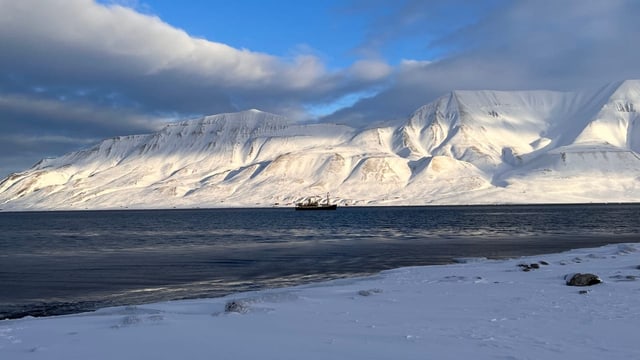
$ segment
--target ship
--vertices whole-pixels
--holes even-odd
[[[337,210],[337,204],[330,204],[329,194],[327,193],[326,203],[321,203],[313,197],[308,199],[306,202],[296,203],[295,210]]]

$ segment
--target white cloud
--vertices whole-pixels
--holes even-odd
[[[227,45],[191,37],[184,31],[173,27],[156,17],[139,13],[131,9],[117,5],[104,6],[87,0],[49,0],[44,2],[23,0],[21,1],[1,1],[4,16],[0,19],[0,30],[4,38],[11,37],[21,39],[23,55],[38,55],[37,49],[30,54],[29,47],[46,47],[48,51],[63,50],[67,53],[101,59],[105,63],[109,63],[120,73],[161,76],[165,72],[176,73],[199,77],[202,81],[240,88],[253,88],[256,84],[274,86],[285,89],[298,89],[303,86],[308,86],[322,76],[324,70],[317,59],[308,55],[301,55],[292,62],[286,62],[277,57],[244,49],[236,49]],[[51,53],[52,56],[64,59],[65,53]],[[62,70],[72,71],[61,64]],[[67,66],[75,66],[70,61]]]
[[[400,63],[400,69],[403,70],[408,70],[417,68],[421,68],[428,65],[433,63],[432,61],[424,60],[406,59],[402,59]]]
[[[354,63],[349,69],[349,74],[356,79],[364,81],[376,81],[388,77],[392,73],[393,69],[386,63],[381,61],[369,60],[361,60]]]

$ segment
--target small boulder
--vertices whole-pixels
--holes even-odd
[[[571,286],[590,286],[602,283],[602,280],[596,275],[588,273],[575,273],[577,274],[572,274],[565,276],[566,285]]]
[[[529,264],[522,263],[517,265],[517,266],[521,268],[522,271],[527,272],[528,272],[535,269],[539,269],[540,267],[541,266],[537,263],[533,263]]]
[[[527,272],[531,270],[531,267],[527,264],[522,263],[517,265],[519,267],[520,267],[522,271]]]
[[[233,300],[226,303],[225,308],[225,313],[239,313],[243,314],[248,312],[249,310],[249,306],[244,302],[236,300]]]

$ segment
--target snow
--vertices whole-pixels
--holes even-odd
[[[343,205],[393,205],[612,202],[640,202],[640,114],[640,80],[631,80],[607,85],[599,89],[568,92],[546,91],[455,91],[419,108],[403,122],[389,122],[385,126],[362,128],[326,123],[305,124],[254,109],[174,123],[153,134],[125,136],[106,140],[89,149],[42,161],[30,169],[0,180],[0,209],[7,210],[233,207],[291,205],[309,196],[331,194],[333,202]]]
[[[508,260],[467,259],[455,264],[395,269],[367,278],[347,279],[303,286],[237,294],[223,298],[203,299],[101,309],[96,312],[45,318],[28,318],[0,321],[0,359],[141,359],[429,359],[640,359],[637,330],[640,319],[640,243],[630,243]],[[604,283],[588,287],[570,287],[565,284],[565,276],[578,272],[597,274]],[[520,264],[539,264],[526,273]]]

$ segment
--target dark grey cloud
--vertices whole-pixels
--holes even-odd
[[[0,174],[7,174],[25,169],[44,157],[57,156],[67,152],[81,149],[108,137],[134,133],[147,133],[158,129],[163,124],[158,118],[112,107],[107,107],[87,101],[51,99],[34,95],[8,95],[0,93],[0,115],[2,131],[0,135]]]
[[[541,89],[564,90],[598,86],[619,80],[640,78],[640,48],[633,45],[636,37],[640,32],[640,2],[632,0],[565,0],[561,1],[549,0],[507,1],[477,21],[430,42],[430,46],[455,49],[446,56],[431,62],[408,62],[398,69],[392,85],[374,97],[360,101],[350,108],[342,110],[326,118],[332,121],[344,121],[361,119],[366,121],[385,120],[404,117],[417,108],[452,90],[461,89],[475,90],[482,89],[509,90]]]

